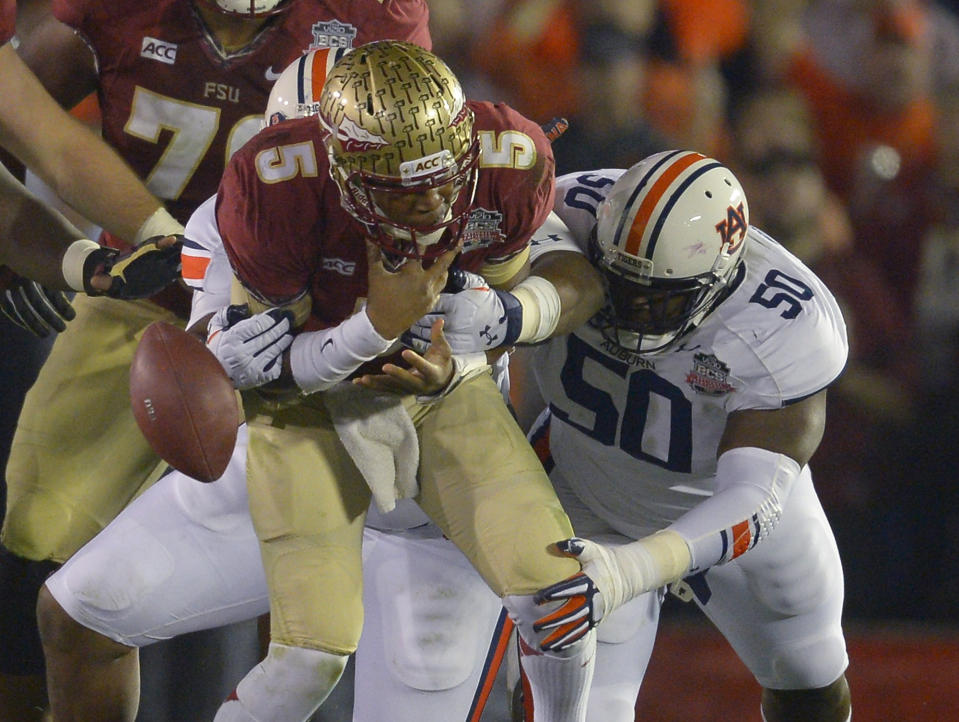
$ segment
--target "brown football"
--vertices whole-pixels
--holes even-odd
[[[204,482],[214,481],[223,474],[232,454],[236,441],[239,412],[233,385],[218,361],[201,340],[171,324],[159,321],[151,324],[144,333],[136,349],[130,371],[130,394],[133,413],[143,434],[155,452],[172,467],[189,476]]]

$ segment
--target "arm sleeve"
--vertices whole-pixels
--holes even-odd
[[[375,358],[389,349],[395,340],[382,338],[372,325],[365,308],[336,326],[319,331],[300,333],[294,339],[290,349],[290,361],[293,378],[301,390],[306,393],[326,390],[346,378],[362,364]]]
[[[781,518],[784,502],[801,470],[798,463],[785,455],[754,447],[742,447],[727,450],[718,458],[716,476],[716,489],[713,495],[685,514],[667,528],[682,535],[689,547],[692,559],[689,574],[735,559],[754,547],[769,535]]]
[[[188,327],[194,325],[198,320],[230,303],[230,293],[233,276],[215,221],[215,196],[202,203],[192,215],[185,228],[184,246],[181,252],[182,266],[182,276],[185,283],[193,289],[191,316]]]

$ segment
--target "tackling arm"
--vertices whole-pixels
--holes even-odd
[[[455,354],[468,354],[521,344],[537,344],[553,336],[567,333],[583,324],[603,306],[604,287],[600,276],[570,238],[568,229],[555,213],[551,214],[531,239],[529,249],[500,263],[487,263],[480,271],[481,275],[461,272],[462,288],[454,292],[442,294],[433,311],[417,321],[404,339],[425,346],[433,323],[439,316],[445,319],[445,334]]]
[[[509,291],[516,297],[522,308],[522,328],[516,343],[532,344],[541,342],[552,336],[566,334],[582,325],[601,309],[605,298],[604,286],[600,275],[579,248],[566,225],[555,212],[550,212],[545,222],[536,231],[530,241],[530,263],[505,280],[497,279],[496,266],[487,266],[482,272],[495,287]]]
[[[584,567],[582,573],[541,591],[536,597],[539,603],[566,601],[560,609],[538,620],[536,630],[547,633],[543,649],[566,647],[613,610],[642,593],[677,580],[690,573],[730,561],[750,550],[768,536],[781,517],[783,504],[801,470],[817,448],[825,429],[825,389],[803,400],[776,410],[746,410],[730,414],[719,448],[714,494],[660,532],[623,546],[611,547],[580,539],[565,540],[557,545],[560,552],[578,558]],[[599,601],[582,590],[586,587],[599,590]]]

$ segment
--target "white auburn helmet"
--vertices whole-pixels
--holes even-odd
[[[318,100],[324,86],[328,72],[339,59],[349,52],[350,48],[319,48],[307,52],[288,66],[279,76],[272,87],[266,108],[264,121],[266,125],[273,125],[288,119],[305,117],[317,114],[319,110]]]
[[[742,186],[730,170],[716,160],[694,152],[673,150],[651,155],[630,168],[614,184],[598,210],[593,249],[594,257],[607,280],[608,306],[596,319],[606,339],[624,348],[646,354],[660,352],[700,323],[721,298],[734,276],[744,250],[748,225],[748,206]]]
[[[206,4],[225,14],[253,18],[263,18],[286,11],[287,7],[293,0],[201,0]]]

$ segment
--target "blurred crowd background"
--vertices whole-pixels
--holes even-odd
[[[838,297],[850,330],[851,352],[846,371],[830,392],[826,436],[812,463],[816,484],[843,553],[847,584],[847,618],[959,621],[959,496],[959,159],[959,2],[920,0],[429,0],[435,51],[451,63],[473,99],[503,100],[541,123],[562,115],[571,126],[554,145],[558,174],[605,167],[627,167],[653,151],[687,147],[722,159],[736,172],[747,192],[752,220],[809,264]]]

